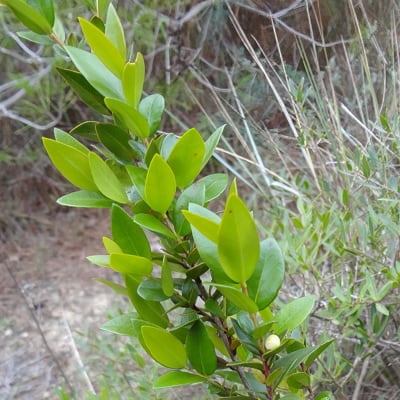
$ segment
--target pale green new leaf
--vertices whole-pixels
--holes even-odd
[[[84,190],[93,191],[99,191],[92,176],[89,162],[88,155],[77,149],[76,148],[61,142],[47,138],[43,138],[43,144],[51,160],[54,165],[66,179],[79,188]]]
[[[143,57],[141,53],[137,53],[135,62],[126,64],[123,71],[122,80],[123,91],[127,102],[130,106],[136,109],[139,103],[140,99],[142,95],[143,87],[145,76],[145,66]]]
[[[168,368],[174,368],[178,369],[186,367],[186,361],[187,357],[185,347],[175,336],[163,329],[151,326],[142,326],[141,330],[143,339],[150,354],[149,354],[155,361]]]
[[[86,51],[70,46],[65,46],[65,49],[76,67],[94,88],[105,97],[120,99],[124,99],[121,82],[112,72],[107,69],[97,57],[97,56]]]
[[[182,213],[192,226],[208,239],[217,244],[219,235],[220,224],[210,219],[196,213],[182,209]]]
[[[214,133],[206,140],[205,145],[205,152],[201,165],[201,170],[203,169],[212,156],[218,144],[223,132],[225,125],[224,125],[215,130]]]
[[[174,198],[176,190],[176,183],[174,174],[169,165],[162,158],[158,153],[152,159],[147,174],[145,184],[145,201],[153,210],[163,214],[167,211]]]
[[[157,132],[158,128],[159,128],[162,117],[164,111],[165,105],[164,97],[158,94],[155,94],[148,96],[141,101],[138,108],[140,113],[145,116],[148,122],[150,129],[150,136]]]
[[[122,58],[120,53],[111,40],[98,28],[90,22],[82,18],[78,18],[86,40],[93,52],[105,67],[107,67],[117,78],[122,79],[122,75],[125,63],[125,60]]]
[[[171,371],[159,377],[154,381],[153,388],[158,389],[188,385],[190,385],[207,381],[205,377],[197,375],[182,371]]]
[[[129,202],[123,186],[114,173],[103,159],[94,152],[90,152],[89,156],[89,160],[90,168],[93,178],[99,190],[103,195],[116,202],[124,204]]]
[[[221,222],[218,240],[218,255],[224,272],[235,282],[245,282],[250,278],[254,271],[259,257],[260,249],[258,233],[254,220],[243,201],[236,194],[231,194],[228,199]]]
[[[168,228],[158,219],[154,215],[141,213],[135,215],[134,220],[137,224],[144,228],[148,230],[170,238],[172,239],[176,239],[174,233]]]
[[[286,331],[290,331],[294,329],[302,323],[308,316],[312,310],[314,305],[315,299],[315,295],[309,295],[304,297],[296,299],[287,304],[275,315],[274,319],[276,322],[275,333],[278,335]]]
[[[125,60],[126,58],[126,48],[125,37],[122,25],[118,15],[111,2],[108,8],[105,27],[105,34],[107,38],[111,41],[118,50],[122,59]]]
[[[77,140],[69,134],[64,131],[60,130],[62,129],[55,128],[54,131],[54,136],[56,140],[57,141],[65,144],[75,148],[76,149],[87,155],[89,154],[89,149],[88,149],[82,144]]]
[[[123,273],[136,275],[141,276],[145,276],[149,275],[152,271],[153,267],[152,262],[148,258],[129,254],[114,253],[110,255],[110,268],[118,272]]]
[[[174,283],[171,268],[168,261],[167,257],[164,254],[161,273],[161,283],[162,289],[165,295],[169,297],[171,297],[174,293]]]
[[[133,312],[131,313],[124,314],[113,318],[100,326],[100,329],[116,334],[120,335],[135,336],[135,330],[132,321],[133,320],[138,318],[138,314]]]
[[[182,189],[191,183],[197,176],[199,174],[205,150],[205,144],[199,132],[194,127],[180,137],[173,148],[167,160],[168,163],[175,174],[177,186]]]

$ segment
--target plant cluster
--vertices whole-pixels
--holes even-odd
[[[43,144],[52,162],[64,177],[79,189],[58,199],[59,204],[74,207],[111,208],[111,238],[103,237],[103,243],[107,254],[87,257],[92,263],[120,272],[124,285],[103,281],[116,292],[128,297],[136,310],[114,318],[103,325],[103,329],[119,334],[135,336],[149,356],[169,370],[154,381],[154,388],[162,388],[206,382],[209,392],[223,398],[300,399],[310,397],[316,399],[329,398],[328,392],[315,393],[310,365],[333,341],[329,339],[314,346],[307,345],[302,326],[314,307],[315,296],[308,295],[278,306],[274,304],[284,279],[284,265],[282,252],[273,238],[261,239],[253,216],[239,195],[235,179],[228,187],[228,177],[224,174],[200,175],[213,154],[225,127],[218,128],[206,141],[194,127],[179,136],[159,132],[164,110],[164,98],[157,93],[143,97],[145,70],[143,56],[137,52],[134,62],[128,61],[133,55],[127,54],[124,31],[116,10],[108,1],[96,2],[96,13],[91,20],[79,18],[84,41],[73,35],[67,37],[60,22],[56,19],[52,0],[1,0],[30,31],[21,34],[25,39],[45,44],[51,39],[58,51],[66,52],[76,69],[60,67],[58,71],[84,102],[103,116],[102,122],[85,121],[69,131],[54,129],[54,139],[43,138]],[[150,243],[149,233],[157,239],[160,249]],[[226,201],[215,201],[225,195]]]

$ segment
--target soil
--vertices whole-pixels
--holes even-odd
[[[61,211],[32,216],[16,214],[8,218],[9,224],[15,224],[18,228],[8,226],[6,240],[1,244],[0,283],[0,345],[2,355],[0,359],[0,399],[56,399],[55,388],[65,384],[66,379],[79,391],[78,382],[82,382],[74,339],[75,332],[91,326],[98,327],[106,318],[106,313],[109,307],[118,300],[112,291],[92,279],[97,278],[116,279],[112,272],[92,266],[84,259],[88,255],[104,252],[101,248],[101,236],[107,233],[107,213],[103,211],[72,210],[67,212]]]

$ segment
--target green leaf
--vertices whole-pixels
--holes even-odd
[[[82,18],[78,18],[82,30],[86,40],[93,52],[104,66],[114,74],[117,78],[122,79],[122,77],[125,61],[118,50],[110,39],[98,28],[93,24]]]
[[[111,124],[100,124],[100,123],[96,125],[96,131],[99,139],[102,144],[109,150],[120,160],[124,162],[131,162],[135,157],[135,153],[132,149],[129,143],[131,136],[127,132],[116,126]]]
[[[52,39],[51,40],[49,36],[46,36],[42,34],[38,34],[32,31],[19,31],[21,32],[17,32],[17,37],[18,36],[23,39],[27,40],[34,43],[45,45],[53,45],[54,43]]]
[[[45,148],[53,164],[65,178],[80,189],[91,191],[99,191],[92,176],[88,156],[76,148],[58,141],[47,138],[42,139]]]
[[[234,318],[232,318],[231,321],[235,332],[242,345],[248,350],[254,354],[258,354],[260,350],[259,349],[258,345],[257,340],[244,330]]]
[[[220,225],[215,221],[193,212],[185,210],[182,210],[182,212],[185,217],[193,227],[197,230],[204,236],[212,242],[217,243],[218,241]],[[192,210],[193,208],[192,203],[191,202],[190,206]]]
[[[308,369],[311,365],[315,359],[317,359],[322,352],[334,342],[334,339],[331,339],[327,341],[318,346],[316,346],[314,347],[314,351],[308,356],[304,364],[306,369]]]
[[[139,284],[137,278],[131,275],[125,275],[124,278],[129,297],[133,305],[140,316],[144,320],[157,325],[161,327],[166,327],[169,323],[168,318],[163,307],[160,302],[151,301],[145,300],[140,297],[137,292]]]
[[[148,258],[140,256],[128,254],[114,253],[110,255],[110,268],[116,271],[121,273],[132,274],[142,276],[149,275],[152,271],[153,267],[152,263]]]
[[[220,173],[208,175],[201,179],[196,182],[196,184],[205,186],[205,201],[206,203],[219,197],[223,193],[227,186],[228,182],[228,176],[225,174]]]
[[[292,372],[296,370],[299,365],[311,354],[315,351],[315,347],[308,347],[306,348],[300,349],[283,356],[275,361],[271,370],[271,372],[281,369],[283,369],[281,377],[277,381],[281,380],[283,375],[287,376]]]
[[[138,318],[138,313],[128,313],[126,314],[120,315],[112,319],[101,325],[100,329],[119,335],[136,336],[135,330],[133,325],[132,320]]]
[[[118,50],[120,54],[120,56],[124,61],[126,58],[126,46],[124,33],[122,25],[118,15],[111,2],[108,7],[107,12],[105,28],[105,34],[107,38],[111,41]]]
[[[106,250],[109,254],[114,253],[123,253],[122,249],[120,247],[116,242],[111,239],[107,237],[103,237],[102,239],[103,245]]]
[[[122,85],[126,101],[132,107],[136,109],[139,103],[140,99],[142,95],[143,87],[145,76],[145,66],[143,57],[141,53],[137,53],[136,59],[134,63],[127,63],[124,68],[122,78]]]
[[[131,106],[126,103],[114,98],[105,98],[105,103],[111,111],[131,132],[133,134],[142,138],[149,137],[149,126],[146,119],[136,110]]]
[[[184,236],[190,233],[190,225],[182,213],[182,210],[186,210],[189,206],[190,203],[194,203],[198,204],[202,206],[205,201],[205,186],[201,184],[194,183],[183,191],[177,200],[174,207],[173,212],[173,221],[175,228],[176,232],[182,236]]]
[[[68,84],[72,88],[82,101],[94,110],[104,115],[110,114],[108,110],[104,104],[104,96],[97,91],[79,71],[76,71],[59,67],[57,67],[57,70]]]
[[[147,174],[147,170],[131,165],[126,165],[125,167],[131,180],[140,196],[143,200],[145,197],[145,183]]]
[[[64,206],[76,207],[85,208],[109,208],[113,205],[113,201],[105,197],[100,193],[89,191],[83,190],[70,193],[61,197],[57,199],[57,203]]]
[[[223,132],[225,127],[225,125],[224,125],[215,130],[214,133],[206,140],[205,145],[205,152],[201,165],[201,170],[203,169],[212,156]]]
[[[221,264],[224,271],[233,281],[242,283],[248,280],[254,272],[259,257],[260,249],[258,233],[255,223],[252,216],[243,202],[237,195],[231,194],[228,199],[221,222],[218,240],[218,253]]]
[[[112,289],[116,294],[124,296],[129,296],[125,287],[112,281],[110,281],[100,278],[95,278],[95,282],[96,281]]]
[[[26,1],[20,0],[0,0],[0,4],[7,5],[20,22],[24,24],[27,28],[36,33],[42,35],[50,35],[52,31],[52,26],[46,18],[38,11],[33,7],[29,5]]]
[[[79,124],[70,130],[70,134],[75,135],[97,142],[98,140],[97,134],[95,128],[97,122],[93,121],[87,121],[80,124]]]
[[[140,226],[134,222],[132,218],[120,207],[114,204],[112,208],[111,219],[112,223],[111,227],[113,240],[118,244],[124,253],[142,256],[151,259],[151,250],[149,242],[145,234]]]
[[[211,285],[217,288],[224,296],[241,310],[253,313],[257,312],[258,308],[255,302],[248,297],[239,289],[235,287],[223,284],[212,283]]]
[[[162,117],[164,111],[165,105],[164,97],[158,94],[154,94],[149,96],[148,96],[141,101],[139,105],[139,111],[142,115],[146,117],[148,123],[150,128],[150,136],[157,132],[158,128],[159,128]]]
[[[282,253],[276,241],[272,239],[267,239],[261,242],[260,251],[260,257],[257,263],[255,271],[247,283],[249,297],[253,299],[258,306],[259,310],[262,310],[268,306],[276,297],[283,282],[284,276],[284,262]]]
[[[86,258],[88,261],[95,265],[106,268],[110,268],[110,259],[109,255],[93,255],[91,256],[86,257]]]
[[[151,357],[156,361],[162,365],[169,368],[184,368],[186,365],[186,359],[187,357],[185,347],[175,336],[163,329],[151,326],[142,326],[141,331],[144,341],[149,351]]]
[[[315,295],[310,295],[294,300],[287,304],[276,314],[274,318],[277,323],[275,330],[275,334],[279,335],[287,330],[290,331],[294,329],[298,326],[305,320],[312,310],[315,300]]]
[[[223,270],[219,261],[217,247],[216,243],[209,239],[193,226],[192,227],[192,235],[198,251],[203,261],[205,262],[212,272],[214,280],[219,283],[231,281]],[[189,206],[189,211],[208,219],[215,223],[219,226],[220,221],[220,217],[211,211],[192,202]]]
[[[158,389],[188,385],[200,383],[207,381],[208,380],[204,377],[186,372],[180,371],[171,371],[159,377],[154,381],[153,388]]]
[[[75,148],[76,149],[87,155],[89,154],[89,149],[88,149],[82,144],[77,140],[69,134],[55,127],[54,132],[54,136],[57,142],[60,142]]]
[[[123,94],[121,82],[118,78],[103,65],[96,55],[74,47],[69,46],[65,46],[65,49],[76,67],[86,79],[99,93],[105,97],[119,99],[123,99]]]
[[[174,173],[166,162],[162,159],[160,155],[156,154],[151,161],[147,174],[145,184],[145,201],[153,210],[163,214],[168,210],[174,198],[176,189],[176,183]]]
[[[169,297],[171,297],[174,293],[174,285],[172,273],[167,257],[164,254],[161,273],[161,283],[162,289],[165,295]]]
[[[177,186],[182,189],[192,182],[196,178],[200,171],[203,158],[205,151],[205,145],[201,136],[195,128],[192,128],[179,138],[172,150],[167,160],[176,178]]]
[[[158,219],[154,215],[141,213],[134,216],[134,221],[140,226],[151,231],[170,238],[172,239],[176,239],[175,235]]]
[[[126,194],[124,188],[119,180],[111,169],[104,160],[94,152],[90,152],[89,156],[89,160],[90,168],[94,181],[100,192],[105,196],[119,203],[123,204],[128,203],[128,199]]]
[[[47,21],[52,28],[55,22],[55,16],[53,0],[27,0],[27,3],[38,11]]]
[[[193,368],[202,375],[206,375],[208,376],[213,374],[217,367],[217,359],[213,343],[208,336],[207,331],[203,323],[198,319],[192,326],[189,331],[186,338],[186,349],[188,358]]]
[[[306,387],[310,386],[311,380],[310,375],[304,372],[297,372],[288,376],[286,381],[289,387],[295,389],[302,389]]]
[[[168,299],[170,297],[165,295],[162,288],[160,279],[147,279],[140,283],[138,289],[138,293],[144,300],[157,301],[161,302]]]

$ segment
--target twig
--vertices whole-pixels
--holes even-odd
[[[55,354],[51,348],[46,338],[38,320],[33,310],[30,306],[28,301],[15,276],[8,264],[6,263],[5,267],[7,271],[12,279],[17,289],[23,300],[25,305],[29,312],[39,333],[47,351],[52,359],[64,380],[69,390],[72,394],[74,391],[73,386],[72,386],[61,365]]]
[[[365,375],[366,375],[370,359],[371,358],[366,358],[363,363],[362,368],[353,393],[352,400],[358,400],[361,388]]]

